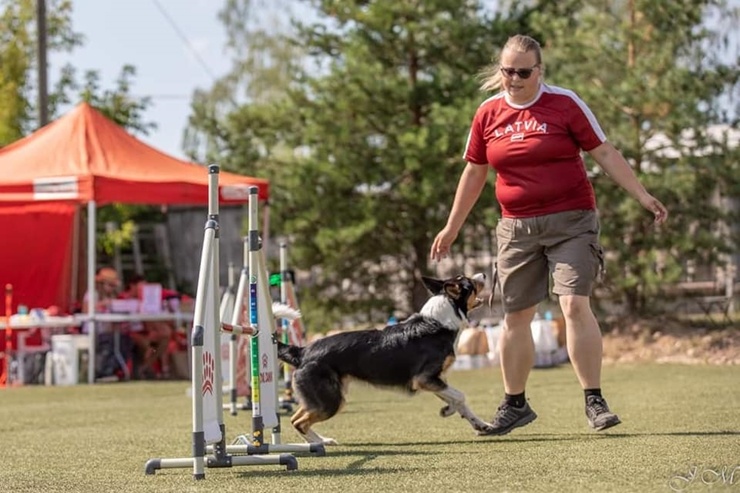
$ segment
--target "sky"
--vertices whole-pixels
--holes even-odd
[[[157,129],[151,130],[148,136],[138,136],[145,142],[166,153],[181,158],[186,158],[181,148],[182,137],[190,111],[190,101],[194,90],[210,88],[215,79],[225,75],[230,67],[230,61],[224,50],[226,30],[216,16],[226,0],[74,0],[73,29],[84,36],[84,44],[69,54],[49,53],[49,81],[52,88],[62,66],[69,62],[76,67],[80,76],[87,70],[96,70],[101,74],[101,88],[113,88],[123,66],[127,64],[135,65],[137,72],[132,90],[133,95],[152,97],[152,102],[144,117],[144,121],[157,123]],[[740,0],[729,0],[730,5],[740,7]]]
[[[129,64],[137,68],[131,93],[137,96],[151,96],[152,102],[144,117],[144,121],[157,123],[158,128],[150,131],[148,136],[137,135],[148,144],[175,157],[186,158],[181,148],[182,136],[190,111],[190,100],[194,90],[210,88],[215,79],[223,75],[230,69],[230,61],[224,52],[225,29],[216,17],[225,0],[74,0],[73,30],[84,35],[84,45],[75,49],[71,54],[49,53],[49,83],[52,88],[63,64],[72,63],[80,77],[86,70],[97,70],[101,76],[101,87],[112,89],[124,65]]]

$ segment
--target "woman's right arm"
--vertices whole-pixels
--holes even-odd
[[[479,198],[486,182],[489,166],[475,164],[468,162],[459,180],[451,210],[446,225],[436,237],[431,248],[430,255],[432,259],[439,260],[448,254],[451,246],[458,234],[468,215]]]

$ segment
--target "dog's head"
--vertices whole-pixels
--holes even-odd
[[[459,327],[459,321],[467,321],[468,313],[483,304],[483,300],[479,296],[485,286],[486,274],[478,273],[471,277],[460,275],[450,279],[442,280],[422,276],[422,280],[425,286],[433,296],[422,309],[422,313],[441,320],[449,319],[449,316],[444,316],[445,308],[451,306],[458,321],[454,326]],[[445,304],[439,304],[438,300],[444,300]]]

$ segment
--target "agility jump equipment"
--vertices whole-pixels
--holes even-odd
[[[280,296],[281,302],[295,309],[299,309],[298,303],[294,288],[294,280],[292,272],[288,268],[287,245],[284,241],[280,243]],[[291,321],[284,317],[282,324],[282,343],[300,346],[305,346],[305,328],[300,318]],[[292,374],[293,370],[288,363],[284,363],[283,368],[283,372],[285,389],[283,401],[288,404],[295,404],[296,402],[293,396],[292,389]]]
[[[159,469],[192,467],[194,480],[205,479],[205,468],[221,468],[245,465],[267,465],[276,464],[284,466],[289,470],[297,470],[297,459],[290,454],[233,456],[229,454],[225,441],[226,432],[223,417],[222,372],[219,359],[221,331],[254,336],[262,332],[272,333],[267,324],[261,332],[256,322],[249,326],[221,323],[217,309],[219,293],[219,266],[218,179],[219,167],[211,164],[208,168],[209,177],[208,200],[208,218],[206,222],[200,265],[191,338],[192,432],[192,457],[149,459],[145,467],[145,474],[152,475]],[[257,198],[257,187],[249,187],[250,211]]]
[[[258,187],[251,187],[249,199],[249,229],[247,238],[248,248],[248,267],[242,271],[232,318],[236,327],[240,314],[244,313],[243,305],[245,298],[242,293],[248,288],[249,296],[248,313],[251,326],[260,328],[257,334],[252,336],[250,358],[251,363],[252,413],[252,428],[251,437],[245,434],[237,437],[234,443],[225,447],[226,453],[251,455],[268,454],[273,452],[308,453],[325,456],[325,448],[323,443],[299,443],[285,444],[281,443],[281,432],[280,417],[277,412],[278,406],[278,395],[277,386],[278,364],[276,344],[272,332],[276,325],[272,310],[272,302],[269,290],[268,274],[257,228]],[[265,442],[265,428],[271,428],[271,444]],[[208,446],[207,452],[216,451],[216,446]]]
[[[232,326],[246,320],[246,305],[244,304],[246,284],[248,272],[248,237],[245,237],[244,244],[243,265],[239,279],[238,287],[234,290],[234,266],[230,263],[229,270],[229,283],[222,299],[220,311],[221,319],[231,319]],[[238,334],[231,333],[227,342],[228,350],[228,358],[227,362],[229,375],[228,388],[224,389],[229,395],[229,403],[224,403],[223,408],[229,410],[231,415],[237,415],[237,410],[247,410],[252,408],[252,403],[249,397],[242,403],[238,403],[238,387],[239,381],[238,364],[240,348],[246,339],[238,337]],[[221,344],[225,343],[222,338]],[[221,357],[223,361],[223,352]]]
[[[288,269],[287,252],[287,242],[280,242],[280,274],[269,275],[270,286],[277,284],[280,288],[280,302],[299,311],[299,306],[295,292],[293,273]],[[238,403],[238,393],[239,375],[237,365],[241,352],[237,344],[237,336],[232,336],[229,342],[229,358],[228,363],[230,378],[228,391],[230,399],[229,403],[224,405],[224,409],[228,409],[232,415],[236,416],[239,410],[248,410],[252,408],[251,400],[247,398],[243,403]],[[233,282],[231,281],[222,299],[221,308],[222,319],[226,318],[225,313],[234,325],[240,322],[234,315],[239,309],[247,306],[237,305],[234,301],[234,291],[237,300],[242,300],[248,280],[249,247],[248,237],[245,237],[244,264],[237,290],[233,289]],[[281,327],[281,337],[283,342],[299,346],[305,346],[305,328],[301,319],[289,320],[283,317]],[[291,377],[293,369],[286,362],[283,366],[284,395],[279,400],[279,408],[292,413],[292,405],[297,403],[293,397],[291,385]],[[278,380],[274,380],[276,386]]]

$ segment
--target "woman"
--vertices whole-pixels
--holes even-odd
[[[96,347],[96,378],[121,378],[127,375],[126,361],[130,354],[130,339],[122,331],[123,327],[120,323],[104,322],[99,321],[95,323],[96,333],[95,341]],[[111,313],[113,301],[117,298],[121,283],[118,273],[114,268],[105,266],[98,269],[95,275],[95,310],[97,314]],[[82,306],[82,313],[87,315],[90,299],[90,293],[86,292],[83,297]],[[89,333],[91,322],[85,322],[82,327],[83,333]]]
[[[525,386],[534,361],[534,347],[530,327],[538,303],[547,298],[550,276],[565,320],[568,352],[585,396],[585,409],[589,425],[599,431],[620,424],[618,416],[611,412],[601,392],[602,341],[599,327],[589,304],[592,287],[603,267],[603,254],[598,242],[599,229],[594,192],[586,174],[580,151],[587,151],[606,173],[654,216],[656,224],[664,222],[668,214],[663,204],[645,190],[620,152],[609,143],[591,111],[573,92],[544,83],[541,50],[538,42],[529,36],[517,35],[510,38],[502,49],[498,63],[484,73],[483,91],[503,89],[482,103],[474,116],[464,155],[467,164],[460,179],[446,226],[437,235],[431,247],[431,258],[438,260],[447,255],[465,220],[484,188],[489,166],[496,170],[495,193],[503,213],[496,229],[498,244],[497,271],[501,287],[504,312],[504,329],[499,343],[505,397],[492,422],[494,434],[502,435],[531,422],[537,417],[525,399]]]

